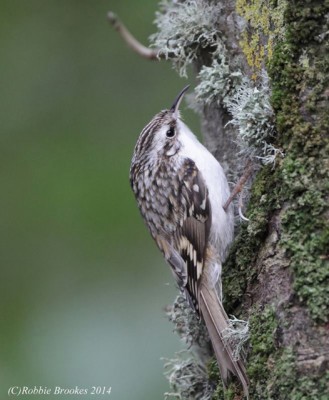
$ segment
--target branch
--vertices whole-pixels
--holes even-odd
[[[158,60],[165,57],[158,54],[158,51],[149,48],[140,43],[129,31],[117,16],[117,15],[110,11],[107,15],[108,20],[114,28],[120,35],[126,44],[136,53],[142,57],[151,60]]]
[[[243,174],[234,188],[229,198],[226,202],[223,207],[226,212],[227,210],[227,209],[230,204],[236,195],[242,190],[244,185],[250,176],[253,171],[253,165],[251,161],[249,160],[246,166],[246,168],[244,174]]]

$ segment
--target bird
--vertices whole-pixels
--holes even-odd
[[[243,361],[234,359],[232,347],[223,338],[223,332],[228,326],[228,318],[222,303],[222,286],[221,282],[222,266],[234,236],[234,215],[232,203],[224,209],[224,205],[230,194],[229,186],[223,169],[218,161],[202,144],[182,120],[179,109],[180,104],[189,86],[186,86],[178,95],[170,108],[158,112],[141,132],[135,146],[130,169],[130,181],[139,209],[149,231],[170,267],[177,285],[185,295],[189,305],[203,320],[206,326],[218,364],[225,389],[232,376],[236,375],[242,385],[245,396],[248,397],[248,388],[249,382]]]

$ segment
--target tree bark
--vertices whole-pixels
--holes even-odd
[[[228,313],[249,319],[250,338],[246,350],[251,399],[327,399],[329,395],[329,339],[328,335],[329,283],[329,238],[328,221],[329,143],[328,139],[329,121],[328,103],[329,93],[328,79],[329,75],[329,1],[301,1],[241,0],[220,2],[220,12],[216,8],[219,2],[200,0],[201,6],[214,7],[214,15],[218,15],[215,24],[226,50],[231,72],[238,68],[258,89],[262,84],[265,70],[270,79],[271,96],[276,132],[270,139],[271,144],[284,153],[284,157],[276,157],[274,163],[265,165],[252,158],[259,167],[250,191],[250,199],[246,213],[251,222],[241,225],[223,269],[224,304]],[[239,126],[228,124],[232,117],[224,95],[203,103],[201,107],[201,122],[205,143],[223,165],[229,176],[237,177],[246,160],[238,155],[239,143]],[[197,75],[205,65],[209,67],[217,56],[213,45],[195,46],[193,65]],[[225,395],[220,382],[212,395],[213,399],[240,399],[241,391],[233,383]],[[185,7],[194,7],[191,1],[167,3],[165,13],[173,7],[172,19],[178,23],[180,5],[185,3]],[[209,369],[211,380],[220,380],[213,364]],[[179,52],[173,62],[179,64]],[[209,31],[207,25],[199,28]],[[178,27],[176,38],[181,35]]]

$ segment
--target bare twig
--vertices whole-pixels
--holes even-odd
[[[120,20],[114,12],[110,12],[106,15],[108,20],[114,28],[120,35],[129,47],[136,53],[142,57],[151,60],[157,60],[164,57],[159,56],[157,50],[150,49],[139,42],[128,30],[125,26]]]
[[[242,193],[240,193],[239,198],[238,210],[240,218],[245,221],[249,221],[249,219],[244,216],[242,211],[243,205],[243,198]]]
[[[243,174],[234,188],[229,198],[226,202],[223,207],[226,212],[227,210],[227,209],[230,204],[236,195],[243,189],[244,185],[250,176],[253,171],[253,166],[251,161],[249,160],[246,166],[246,168],[244,174]]]

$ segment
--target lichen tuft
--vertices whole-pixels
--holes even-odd
[[[207,371],[205,367],[199,362],[195,358],[191,358],[190,354],[187,355],[187,359],[184,358],[181,352],[175,359],[166,360],[165,367],[165,374],[169,382],[171,392],[165,393],[165,399],[187,399],[206,400],[210,400],[213,389],[209,384]]]
[[[199,0],[189,0],[182,2],[174,2],[167,0],[160,1],[160,11],[156,12],[156,16],[155,23],[157,27],[157,32],[150,37],[151,45],[159,49],[159,53],[170,59],[178,70],[181,76],[187,76],[187,67],[194,61],[195,61],[202,50],[207,48],[216,50],[220,41],[218,29],[216,25],[219,15],[222,9],[222,5]]]
[[[187,66],[199,58],[201,53],[207,50],[209,57],[209,64],[202,66],[197,77],[199,84],[195,87],[196,100],[201,106],[215,102],[220,106],[225,108],[232,116],[230,123],[236,127],[237,135],[237,141],[241,151],[239,156],[247,158],[252,158],[265,164],[274,162],[277,156],[283,154],[274,144],[275,128],[272,107],[269,100],[271,95],[268,80],[264,71],[260,80],[256,83],[248,78],[230,55],[225,46],[226,39],[217,23],[223,10],[223,5],[199,0],[192,0],[184,2],[174,2],[164,1],[160,2],[161,12],[157,12],[155,22],[158,28],[158,32],[151,36],[152,45],[159,49],[160,53],[171,60],[182,76],[187,76]]]

